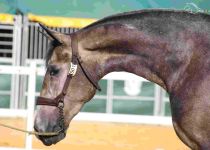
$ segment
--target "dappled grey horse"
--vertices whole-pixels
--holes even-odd
[[[97,83],[104,75],[114,71],[125,71],[130,72],[145,78],[160,85],[169,93],[172,115],[173,126],[179,138],[192,149],[199,150],[210,149],[210,15],[202,13],[195,13],[183,11],[171,10],[142,10],[114,15],[98,21],[74,33],[68,35],[59,33],[48,29],[45,26],[41,25],[48,35],[52,40],[51,45],[46,58],[47,71],[43,83],[41,94],[36,103],[40,105],[35,118],[35,130],[41,132],[60,132],[55,136],[36,136],[46,145],[50,145],[56,143],[65,137],[66,131],[72,118],[78,113],[84,104],[90,100],[94,95],[97,89],[101,90]]]

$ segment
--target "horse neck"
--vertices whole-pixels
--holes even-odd
[[[79,39],[79,46],[82,51],[81,52],[82,57],[91,69],[95,74],[95,78],[100,79],[105,75],[111,72],[116,71],[123,71],[130,72],[147,79],[158,84],[165,89],[169,91],[175,79],[173,75],[177,72],[171,68],[167,61],[170,57],[167,52],[167,43],[165,39],[155,36],[147,34],[146,32],[137,30],[135,27],[119,24],[108,24],[89,30],[80,33]],[[180,70],[177,68],[179,67],[176,63],[177,60],[168,60],[173,62],[173,66],[176,66],[176,70]]]

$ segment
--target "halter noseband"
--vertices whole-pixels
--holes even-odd
[[[86,77],[94,87],[100,91],[101,89],[97,82],[98,81],[95,81],[89,72],[84,68],[80,59],[81,58],[78,53],[78,43],[77,38],[75,33],[70,34],[70,35],[72,43],[71,42],[72,52],[72,59],[70,64],[70,68],[65,82],[63,88],[61,92],[57,97],[53,99],[44,97],[38,97],[37,100],[36,105],[45,105],[57,107],[59,108],[59,112],[60,116],[59,124],[61,128],[62,129],[58,132],[63,132],[65,131],[64,120],[63,110],[64,106],[64,98],[67,92],[70,82],[72,78],[76,74],[78,66],[78,64]]]

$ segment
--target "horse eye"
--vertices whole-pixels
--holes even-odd
[[[59,73],[59,69],[58,69],[54,67],[50,67],[49,69],[48,67],[48,71],[50,75],[50,76],[54,76],[58,74]]]

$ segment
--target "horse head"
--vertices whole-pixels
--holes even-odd
[[[85,64],[85,62],[81,62],[81,59],[85,61],[85,58],[81,58],[79,54],[81,53],[78,47],[77,48],[78,44],[75,36],[68,35],[53,31],[42,25],[41,26],[46,32],[48,36],[51,40],[51,47],[48,52],[46,59],[46,64],[47,70],[45,75],[41,92],[40,96],[37,100],[39,104],[38,108],[36,112],[35,120],[34,129],[39,132],[59,132],[59,134],[55,136],[37,136],[45,145],[49,145],[54,144],[61,140],[65,137],[67,129],[70,123],[73,118],[81,109],[85,102],[89,101],[94,95],[98,86],[95,78],[91,74],[91,64]],[[88,72],[84,66],[88,65]],[[60,105],[61,99],[62,101],[62,109],[59,105]],[[74,40],[76,46],[72,46]],[[58,105],[53,105],[51,104],[55,103],[59,103]]]

